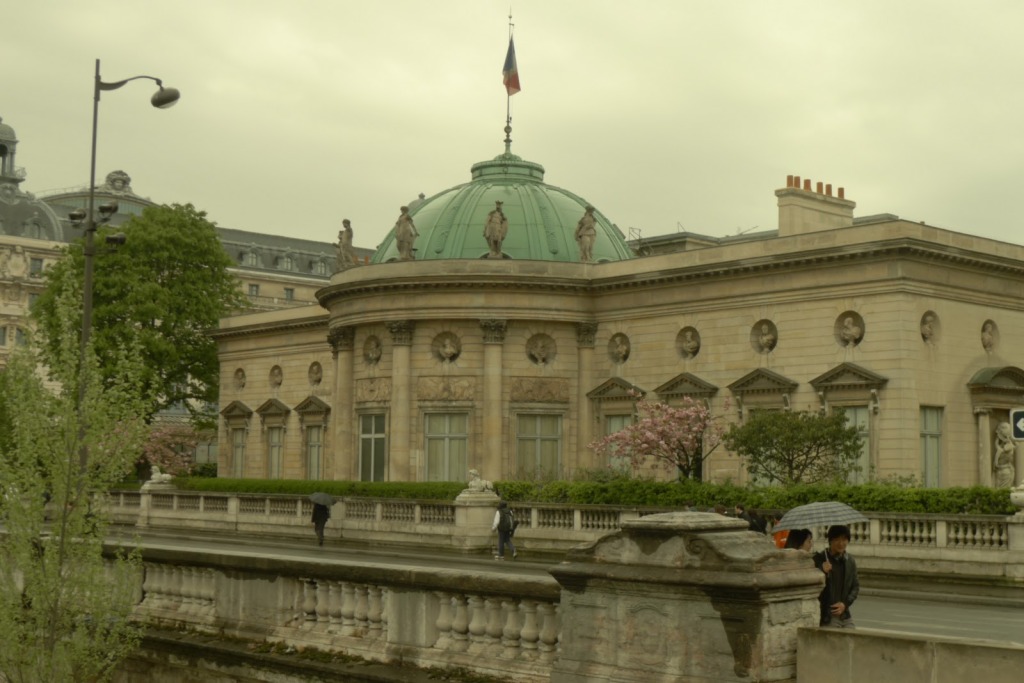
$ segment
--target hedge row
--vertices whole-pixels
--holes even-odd
[[[784,488],[756,488],[688,481],[664,482],[623,478],[604,482],[548,481],[502,481],[493,483],[503,499],[513,502],[521,502],[680,508],[688,505],[705,510],[721,504],[730,509],[740,502],[749,509],[768,512],[783,511],[809,502],[831,500],[844,502],[861,511],[876,512],[1009,515],[1017,511],[1010,502],[1007,490],[976,486],[968,488],[913,488],[890,484],[836,485],[801,485]],[[461,482],[376,482],[238,479],[190,477],[174,480],[179,488],[191,490],[268,494],[306,494],[321,491],[337,497],[349,496],[428,500],[453,500],[466,486]]]

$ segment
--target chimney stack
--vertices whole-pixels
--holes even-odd
[[[779,216],[779,236],[786,236],[853,226],[855,202],[845,199],[845,189],[841,187],[837,188],[837,196],[832,196],[833,187],[831,183],[816,182],[816,191],[812,189],[811,179],[789,174],[786,179],[786,186],[774,192],[778,198]]]

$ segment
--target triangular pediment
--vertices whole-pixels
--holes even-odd
[[[247,418],[251,416],[254,411],[241,401],[237,401],[233,401],[220,411],[221,415],[226,418],[239,417]]]
[[[710,398],[717,393],[718,387],[690,373],[682,373],[655,389],[655,393],[663,399],[688,396],[695,398]]]
[[[866,390],[883,388],[888,379],[853,363],[842,363],[809,382],[816,391],[841,390],[851,390],[862,389]]]
[[[295,407],[295,411],[300,414],[305,414],[326,413],[330,411],[330,406],[318,397],[310,395]]]
[[[260,416],[264,418],[272,416],[285,416],[291,411],[284,403],[277,399],[271,398],[261,405],[256,411]]]
[[[796,390],[798,383],[780,374],[764,368],[758,368],[728,386],[733,393],[738,395],[749,394],[788,394]]]
[[[636,400],[632,394],[639,394],[640,398],[646,395],[646,391],[620,378],[611,378],[589,392],[588,391],[587,397],[593,400]]]
[[[973,390],[986,389],[1024,391],[1024,370],[1014,366],[1007,366],[1003,367],[993,367],[985,368],[977,372],[967,384]]]

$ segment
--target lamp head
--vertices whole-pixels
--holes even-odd
[[[112,215],[118,211],[119,206],[116,201],[110,201],[99,206],[98,210],[101,215],[101,220],[105,221],[109,220]]]
[[[106,236],[105,239],[106,244],[113,246],[120,246],[126,244],[126,235],[122,232],[111,234]]]
[[[85,220],[86,216],[86,211],[83,209],[76,209],[68,212],[68,218],[74,226],[78,226]]]
[[[165,88],[158,80],[159,90],[151,97],[151,102],[154,107],[164,109],[168,108],[176,104],[180,97],[180,92],[174,88]]]

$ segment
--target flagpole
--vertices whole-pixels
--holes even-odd
[[[506,99],[506,124],[505,128],[506,136],[505,141],[506,153],[510,153],[511,143],[511,113],[510,109],[511,95],[507,90]],[[510,4],[509,23],[509,28],[508,32],[510,45],[512,44],[513,34],[512,9]]]

